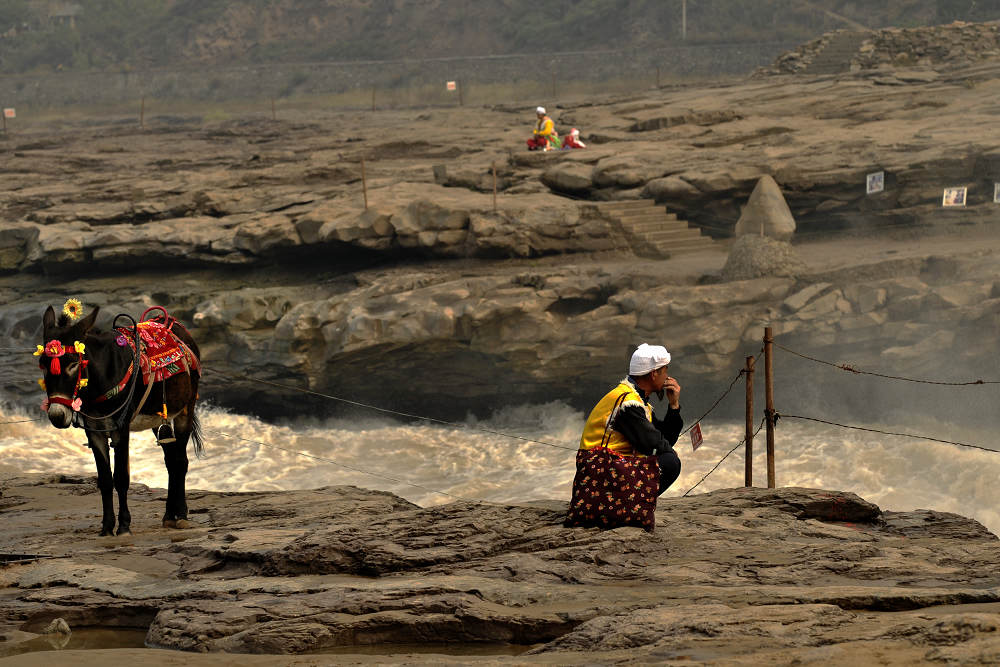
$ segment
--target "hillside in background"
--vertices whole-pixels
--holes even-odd
[[[891,0],[880,4],[849,0],[804,1],[800,0],[605,0],[497,0],[487,3],[462,0],[163,0],[0,0],[0,73],[61,70],[126,69],[204,65],[418,58],[654,47],[681,43],[804,42],[830,30],[847,27],[909,27],[962,20],[977,21],[1000,19],[1000,0]]]

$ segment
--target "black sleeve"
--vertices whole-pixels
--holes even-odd
[[[630,406],[622,409],[614,420],[613,428],[623,435],[638,453],[646,455],[663,453],[671,450],[678,437],[683,424],[679,411],[669,409],[664,419],[659,421],[654,414],[654,421],[650,422],[647,418],[643,409],[637,406]]]

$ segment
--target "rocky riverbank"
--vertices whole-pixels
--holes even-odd
[[[0,303],[0,390],[5,401],[33,407],[39,398],[34,350],[43,309],[73,296],[111,316],[160,304],[188,325],[201,345],[206,373],[201,396],[227,407],[272,418],[334,412],[337,405],[299,392],[303,389],[441,419],[556,396],[585,407],[622,373],[631,348],[642,340],[667,344],[684,387],[685,414],[699,415],[759,349],[765,325],[783,348],[848,368],[820,376],[813,361],[790,355],[777,361],[778,412],[817,405],[816,416],[879,418],[892,410],[990,427],[997,414],[990,394],[862,385],[851,368],[944,381],[1000,378],[995,341],[1000,319],[1000,239],[992,184],[1000,179],[1000,145],[993,137],[1000,62],[939,62],[931,58],[838,76],[779,75],[724,86],[656,89],[629,99],[566,100],[553,111],[560,130],[577,125],[590,145],[584,152],[529,153],[521,149],[536,106],[365,113],[287,112],[280,120],[153,118],[145,129],[118,118],[21,127],[0,139]],[[457,503],[424,509],[390,494],[348,487],[267,493],[190,492],[194,529],[168,532],[158,527],[165,491],[132,485],[133,537],[97,538],[97,492],[93,478],[6,472],[0,484],[3,520],[0,625],[9,652],[63,640],[43,630],[57,617],[79,632],[98,626],[138,633],[153,646],[194,652],[283,653],[347,651],[333,660],[414,663],[464,662],[474,652],[491,662],[558,664],[681,661],[720,664],[779,662],[991,663],[1000,660],[998,539],[973,520],[941,512],[883,510],[850,493],[804,489],[738,489],[660,501],[656,533],[562,529],[563,502]],[[752,189],[765,173],[777,182],[798,225],[786,264],[746,275],[728,238]],[[643,199],[699,228],[715,245],[654,257],[603,203]],[[941,188],[968,187],[967,207],[942,209]],[[885,192],[865,194],[865,175],[885,171]],[[136,650],[146,662],[177,665],[177,654]],[[325,657],[265,658],[263,664],[315,664]],[[46,657],[21,656],[11,663],[38,664]]]
[[[486,660],[492,664],[662,663],[727,664],[871,661],[902,665],[926,661],[989,663],[1000,660],[1000,540],[976,522],[956,515],[930,511],[888,512],[850,493],[804,489],[735,489],[660,501],[655,532],[562,528],[566,503],[550,501],[512,505],[459,502],[423,509],[392,495],[350,487],[267,493],[189,493],[194,528],[180,532],[158,528],[166,491],[133,484],[130,496],[136,534],[118,538],[97,538],[99,501],[94,478],[59,475],[16,475],[0,480],[5,528],[0,550],[23,558],[0,568],[0,650],[7,654],[69,640],[49,627],[57,617],[81,634],[91,628],[144,631],[149,646],[199,653],[339,653],[250,664],[323,664],[375,660],[407,665]],[[133,652],[129,655],[148,664],[173,664],[171,654]],[[82,665],[107,658],[76,651]],[[12,664],[42,664],[27,655],[6,661]],[[187,664],[220,664],[188,653]]]

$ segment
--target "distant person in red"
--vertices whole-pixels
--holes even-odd
[[[579,139],[580,132],[577,128],[573,128],[563,141],[562,149],[579,149],[586,148],[586,144]]]
[[[546,109],[540,106],[536,108],[537,123],[536,127],[533,131],[533,136],[527,140],[528,150],[539,150],[546,151],[560,148],[561,145],[558,134],[555,130],[553,121],[546,114]]]

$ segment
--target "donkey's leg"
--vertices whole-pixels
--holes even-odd
[[[106,434],[87,430],[87,436],[89,444],[93,452],[97,469],[98,487],[101,494],[103,512],[101,536],[109,536],[114,534],[115,520],[113,501],[113,483],[110,459],[110,451]]]
[[[127,495],[130,482],[129,449],[129,431],[127,425],[112,433],[111,438],[115,450],[114,487],[118,494],[119,506],[117,535],[130,535],[131,516],[128,508]]]
[[[192,430],[192,426],[189,409],[185,409],[174,420],[174,432],[175,442],[163,444],[164,459],[168,473],[168,492],[167,503],[163,521],[164,527],[185,528],[191,526],[187,520],[188,510],[186,499],[186,476],[189,464],[187,453],[187,446]]]

